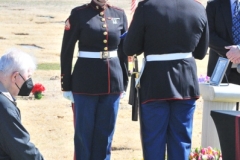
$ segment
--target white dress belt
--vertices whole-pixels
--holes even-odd
[[[188,58],[192,57],[192,52],[188,52],[186,53],[172,53],[168,54],[154,55],[147,55],[146,57],[146,61],[163,61],[172,60],[176,60]]]
[[[95,52],[83,51],[79,51],[78,56],[78,57],[85,58],[94,58],[105,59],[114,57],[118,57],[117,51],[116,50],[114,51],[105,51]]]
[[[143,58],[142,66],[140,71],[139,74],[138,78],[135,79],[135,87],[140,87],[140,79],[144,70],[146,63],[146,62],[153,61],[161,61],[176,60],[188,58],[192,57],[192,52],[189,52],[185,53],[171,53],[167,54],[155,55],[147,55],[146,58]]]

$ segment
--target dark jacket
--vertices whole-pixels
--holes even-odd
[[[142,103],[149,101],[161,99],[164,100],[173,99],[184,99],[199,98],[199,91],[196,62],[194,58],[198,59],[203,59],[207,51],[209,38],[207,16],[203,5],[193,0],[145,0],[140,2],[136,10],[127,35],[124,41],[124,50],[127,55],[131,55],[144,53],[144,56],[157,54],[158,55],[171,53],[188,52],[192,52],[193,58],[190,58],[179,60],[161,61],[147,62],[140,82],[141,98]]]
[[[43,158],[41,154],[38,149],[34,146],[34,144],[30,142],[30,136],[26,129],[24,127],[21,122],[21,118],[20,111],[17,107],[15,101],[14,101],[9,93],[3,93],[1,90],[1,83],[0,85],[0,160],[43,160]]]
[[[127,29],[127,21],[126,16],[123,10],[112,6],[108,4],[103,8],[102,8],[92,1],[91,3],[73,9],[67,21],[66,22],[70,25],[65,28],[61,52],[61,79],[62,91],[71,91],[74,93],[95,95],[116,93],[120,93],[126,90],[128,82],[127,65],[127,56],[123,53],[122,44],[123,40],[119,38]],[[92,52],[107,51],[111,51],[118,50],[118,57],[107,59],[78,58],[72,73],[72,62],[74,53],[74,49],[76,41],[78,41],[78,51],[88,51]],[[104,28],[103,25],[107,25]]]
[[[210,76],[212,75],[214,69],[216,64],[219,57],[223,57],[226,58],[226,54],[228,50],[224,48],[226,46],[233,45],[232,28],[232,14],[231,9],[230,0],[210,0],[212,1],[208,1],[206,9],[209,24],[210,40],[209,45],[210,49],[209,56],[207,71],[207,75]],[[232,62],[230,62],[226,72],[228,76],[229,75],[231,71]]]

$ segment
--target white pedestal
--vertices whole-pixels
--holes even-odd
[[[213,110],[236,110],[236,102],[240,102],[240,87],[239,85],[229,84],[229,86],[212,86],[208,84],[204,83],[200,83],[199,85],[200,89],[200,92],[203,99],[203,106],[202,127],[202,134],[201,145],[202,147],[206,147],[210,146],[214,148],[221,149],[220,146],[219,140],[216,128],[211,116],[210,115],[210,111]]]

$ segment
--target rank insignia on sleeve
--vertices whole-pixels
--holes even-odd
[[[68,18],[65,23],[65,30],[70,30],[70,26],[71,26]]]

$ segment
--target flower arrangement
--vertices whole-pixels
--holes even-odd
[[[222,154],[220,150],[214,149],[213,148],[209,146],[210,147],[204,148],[199,148],[193,149],[189,156],[189,160],[222,160]]]
[[[41,84],[40,83],[36,83],[33,88],[31,92],[32,92],[36,100],[37,99],[41,99],[43,95],[42,92],[45,91],[45,87]]]
[[[200,76],[198,79],[198,82],[201,83],[209,83],[210,79],[210,77],[201,75]]]

